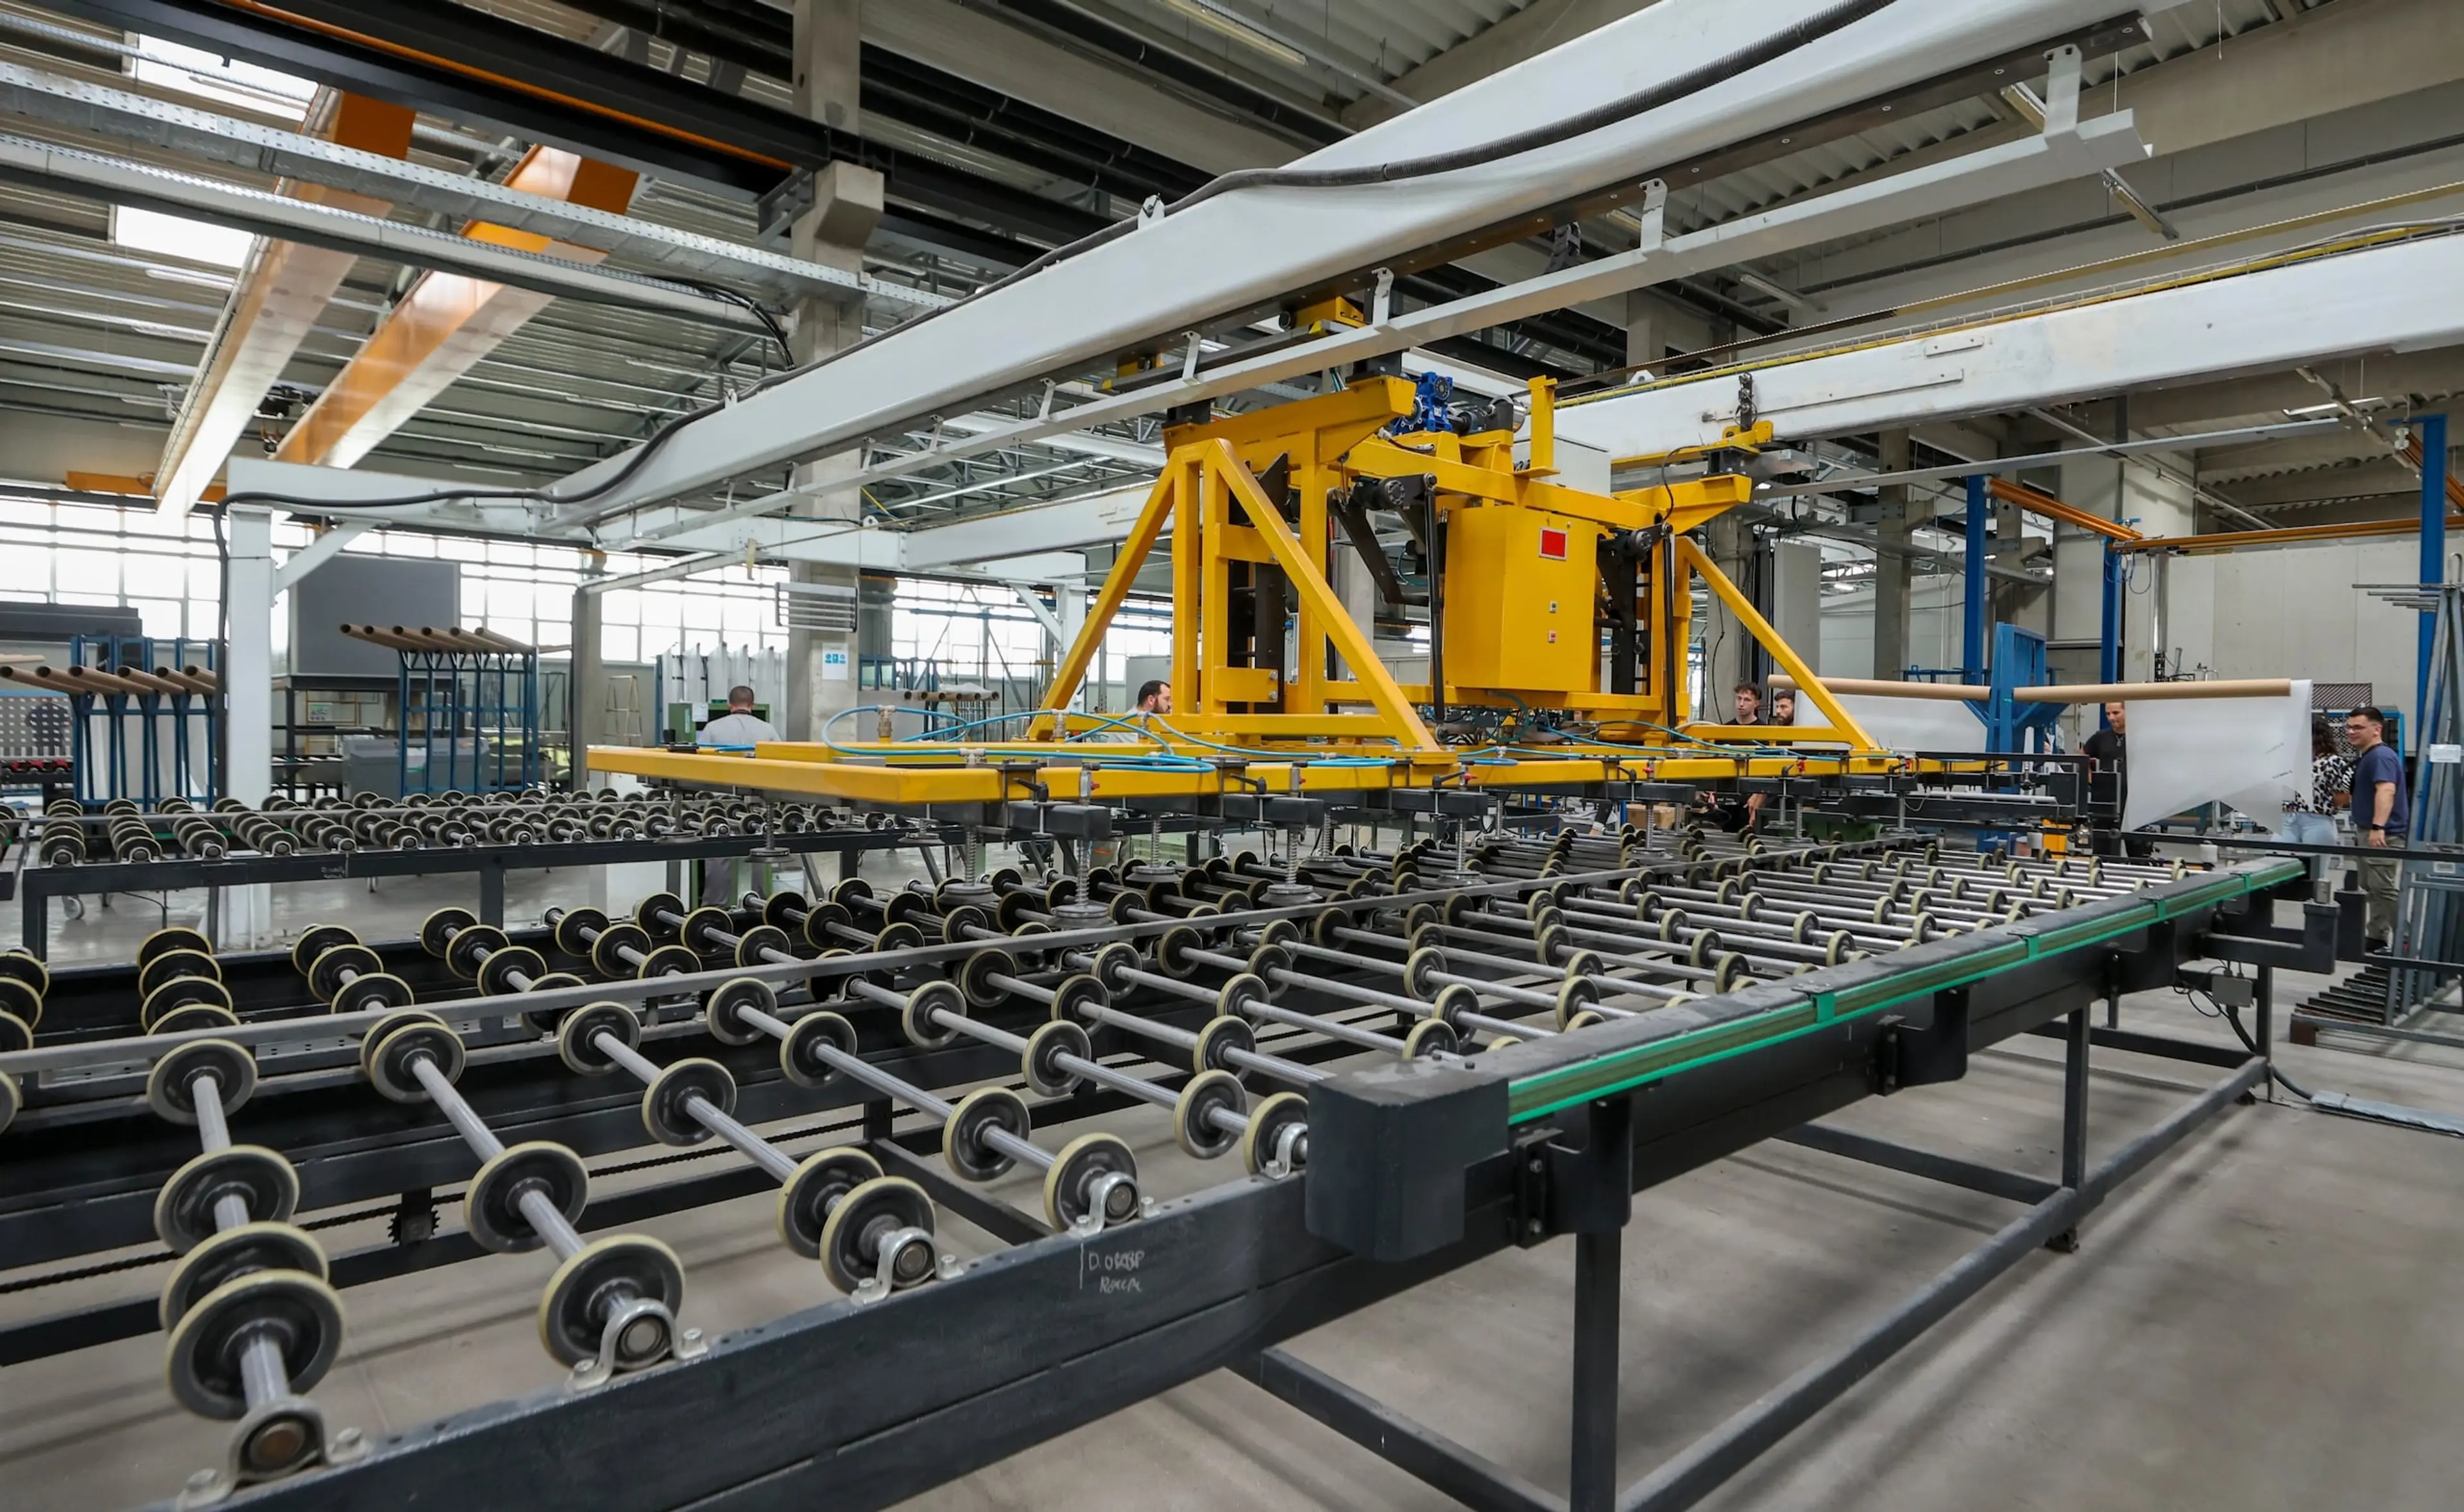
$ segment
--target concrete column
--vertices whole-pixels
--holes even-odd
[[[1893,681],[1903,677],[1909,659],[1909,627],[1912,581],[1911,559],[1891,548],[1907,546],[1915,520],[1906,485],[1886,485],[1879,490],[1880,507],[1877,517],[1878,550],[1875,606],[1873,669],[1875,677]],[[1910,433],[1903,429],[1883,431],[1880,439],[1879,469],[1885,472],[1903,471],[1911,466]]]
[[[572,788],[576,793],[589,790],[588,748],[605,742],[607,686],[604,658],[604,594],[593,591],[586,581],[574,592],[571,611],[572,647],[570,654],[568,735],[571,753]],[[586,577],[603,576],[605,557],[594,552],[587,557]]]
[[[1656,373],[1665,351],[1658,304],[1642,291],[1633,291],[1626,296],[1626,365],[1651,367]]]
[[[1824,671],[1820,658],[1821,574],[1823,559],[1819,546],[1808,543],[1781,542],[1772,547],[1773,561],[1771,622],[1781,638],[1817,672]]]
[[[807,117],[838,129],[860,130],[858,97],[861,0],[798,0],[794,8],[792,73],[796,105]],[[861,702],[855,672],[864,650],[852,624],[846,630],[790,629],[786,663],[786,694],[781,732],[789,739],[816,740],[828,718]],[[839,161],[815,173],[813,206],[793,225],[793,253],[851,272],[860,271],[862,251],[883,209],[883,181],[878,171]],[[855,344],[864,337],[862,299],[815,295],[800,298],[791,308],[790,351],[799,365],[813,362]],[[791,479],[796,487],[816,491],[791,510],[796,517],[854,522],[861,518],[861,493],[830,490],[827,485],[857,471],[862,454],[851,451],[800,465]],[[844,588],[843,607],[855,616],[859,575],[852,568],[800,563],[791,568],[792,581]]]
[[[1751,664],[1749,636],[1741,620],[1716,594],[1710,600],[1701,632],[1704,646],[1703,719],[1723,723],[1734,717],[1733,688]],[[1748,556],[1752,546],[1751,530],[1735,512],[1717,515],[1705,526],[1705,553],[1718,569],[1743,589],[1749,582]]]
[[[1329,549],[1329,583],[1350,616],[1374,646],[1375,635],[1376,590],[1373,577],[1347,537],[1338,530]],[[1356,679],[1360,672],[1338,656],[1334,658],[1336,676]]]

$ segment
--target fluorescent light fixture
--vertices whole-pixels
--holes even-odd
[[[1244,18],[1211,0],[1159,0],[1165,7],[1228,38],[1267,55],[1292,68],[1306,68],[1309,60],[1301,51],[1268,34]]]
[[[113,206],[111,215],[111,239],[115,244],[138,251],[179,257],[189,261],[218,265],[235,270],[245,265],[255,237],[248,231],[209,225],[139,208]]]

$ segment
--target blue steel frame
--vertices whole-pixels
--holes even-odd
[[[2420,582],[2429,589],[2445,581],[2446,497],[2449,467],[2448,418],[2444,413],[2420,416],[2413,421],[2421,449]],[[2437,614],[2433,608],[2419,614],[2415,712],[2429,709],[2429,688],[2436,646]]]
[[[1986,636],[1991,594],[1987,571],[1988,481],[1982,473],[1968,476],[1966,495],[1964,620],[1963,627],[1962,682],[1972,686],[1986,682]]]
[[[2063,704],[2016,701],[2017,690],[2045,686],[2050,680],[2045,638],[2015,625],[1996,624],[1991,680],[1991,697],[1981,707],[1980,715],[1988,727],[1989,750],[1996,754],[2052,753],[2056,728]]]
[[[398,689],[398,783],[401,794],[518,790],[535,785],[540,778],[539,662],[537,651],[402,651]],[[414,786],[411,760],[414,710],[420,714],[417,735],[422,757]],[[467,734],[471,745],[467,778],[461,760],[461,742]]]
[[[150,811],[170,796],[208,806],[221,796],[220,739],[224,700],[222,694],[71,692],[71,746],[74,790],[79,802],[92,808],[113,800],[129,798]],[[183,668],[193,664],[219,675],[219,646],[211,641],[111,635],[72,637],[69,665],[111,673],[125,666],[150,672],[158,667]],[[138,792],[124,791],[130,740],[137,744]],[[100,761],[94,748],[93,716],[99,712],[105,720]],[[165,790],[162,757],[167,742],[170,760],[169,791]],[[198,744],[190,735],[202,737],[203,762],[191,760]]]

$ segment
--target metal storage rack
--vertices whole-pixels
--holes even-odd
[[[69,707],[66,733],[76,800],[89,807],[122,799],[151,808],[169,798],[209,804],[220,795],[220,730],[224,702],[219,677],[219,646],[208,641],[109,634],[72,636],[65,666],[0,668],[11,680],[62,695]]]
[[[539,661],[537,649],[482,628],[343,625],[343,633],[394,649],[401,655],[396,710],[400,732],[397,771],[400,794],[511,791],[536,785],[541,774]]]

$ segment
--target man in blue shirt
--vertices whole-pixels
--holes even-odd
[[[2404,846],[2409,830],[2409,811],[2401,757],[2384,739],[2385,713],[2373,706],[2350,711],[2345,729],[2354,756],[2351,820],[2363,844],[2372,849]],[[2364,854],[2357,863],[2363,888],[2367,898],[2365,936],[2372,951],[2386,951],[2391,943],[2398,907],[2399,860]]]

